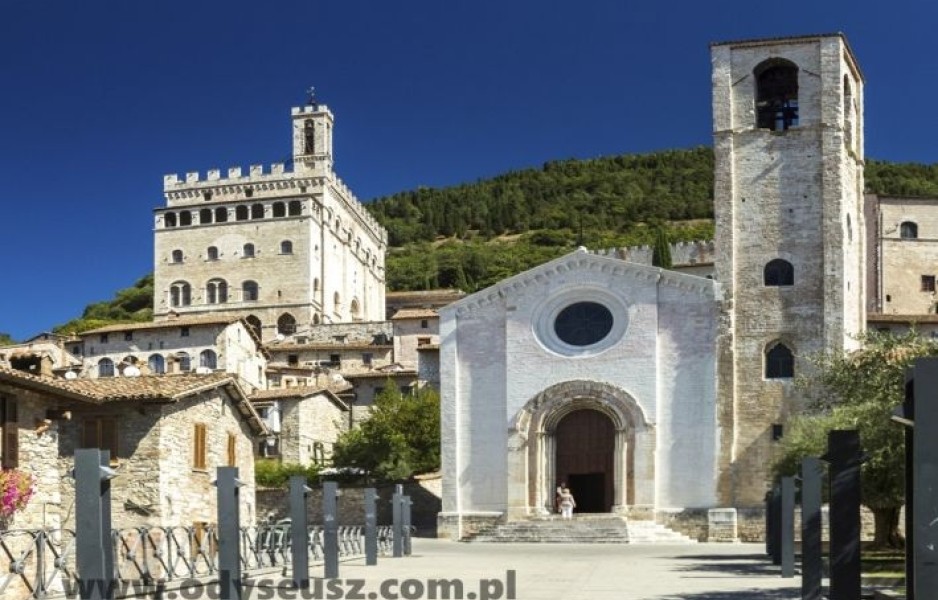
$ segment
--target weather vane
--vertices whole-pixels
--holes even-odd
[[[316,105],[315,94],[315,86],[310,86],[307,91],[308,97],[308,103],[311,107]]]

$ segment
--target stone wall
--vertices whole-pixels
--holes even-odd
[[[341,432],[348,429],[349,415],[323,393],[301,399],[286,399],[280,400],[282,411],[281,445],[280,449],[282,461],[286,463],[307,465],[314,461],[314,445],[322,442],[325,458],[331,456],[333,446]]]
[[[922,276],[935,277],[938,273],[938,244],[934,243],[938,236],[938,199],[881,197],[873,200],[879,204],[880,220],[877,229],[880,244],[881,276],[881,296],[878,301],[883,313],[912,315],[935,314],[938,304],[935,291],[924,289],[922,285]],[[905,221],[917,225],[917,239],[901,239],[901,226]]]
[[[441,507],[441,481],[439,477],[403,483],[404,493],[410,496],[413,503],[411,510],[412,523],[417,529],[417,535],[435,537],[437,530],[437,517]],[[338,518],[340,525],[364,525],[364,487],[346,486],[339,484],[340,495],[338,502],[339,513]],[[287,489],[257,489],[256,494],[259,519],[279,520],[289,516],[289,494]],[[376,488],[379,496],[377,517],[379,525],[392,523],[391,500],[395,488],[395,484],[377,484]],[[307,496],[307,513],[311,524],[322,524],[322,487],[315,487]]]

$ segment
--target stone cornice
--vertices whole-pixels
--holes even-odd
[[[673,287],[680,290],[718,300],[720,295],[718,285],[712,280],[701,277],[628,262],[620,259],[594,255],[581,248],[573,252],[519,274],[506,279],[490,287],[470,295],[440,310],[441,315],[452,311],[461,316],[468,315],[487,306],[498,303],[514,292],[519,292],[533,285],[545,284],[549,279],[567,272],[583,270],[612,277],[627,276],[635,280]]]

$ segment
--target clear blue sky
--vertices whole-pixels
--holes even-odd
[[[937,162],[938,2],[843,0],[740,1],[516,0],[287,1],[5,0],[0,5],[0,159],[3,249],[0,330],[20,340],[79,315],[85,304],[106,299],[152,270],[152,209],[162,203],[162,174],[280,161],[290,154],[289,108],[302,103],[311,84],[335,115],[336,169],[362,200],[420,186],[445,186],[569,157],[584,157],[710,144],[709,41],[844,31],[866,75],[867,156],[898,161]]]

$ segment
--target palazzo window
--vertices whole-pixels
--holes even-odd
[[[218,248],[214,246],[211,246],[207,248],[206,256],[208,261],[214,261],[218,260],[219,255]]]
[[[242,258],[253,258],[255,255],[255,246],[251,243],[247,243],[249,244],[244,244],[242,252]]]
[[[236,207],[235,212],[235,216],[237,221],[241,221],[248,220],[249,216],[249,210],[247,206],[241,205]]]
[[[209,224],[213,222],[213,213],[212,209],[207,208],[205,209],[201,209],[199,213],[199,218],[200,224]]]
[[[792,351],[782,343],[776,343],[768,349],[765,355],[765,379],[786,379],[794,377],[794,359]]]
[[[296,331],[296,320],[290,313],[285,313],[280,316],[277,322],[277,330],[279,334],[286,335],[293,335]]]
[[[279,217],[286,217],[286,205],[282,202],[275,202],[272,206],[272,216],[276,218]]]
[[[191,212],[187,211],[183,211],[179,213],[179,222],[180,226],[192,226],[192,216]]]
[[[170,288],[170,303],[172,307],[176,307],[189,306],[191,303],[191,287],[187,282],[179,281],[172,284]]]
[[[172,263],[177,264],[183,263],[184,259],[183,251],[178,249],[172,251],[171,255],[171,259]]]
[[[280,243],[280,253],[286,255],[293,254],[293,246],[292,241],[285,240]]]
[[[293,200],[289,202],[288,207],[288,212],[290,216],[299,216],[301,213],[301,208],[302,206],[300,201]]]
[[[164,215],[164,227],[168,228],[177,227],[177,218],[176,214],[172,212],[169,212]]]
[[[251,219],[264,219],[264,206],[260,203],[251,205]]]
[[[795,64],[783,59],[772,59],[761,64],[755,69],[756,87],[757,128],[783,131],[798,125],[799,118],[798,109],[798,68]]]
[[[242,295],[243,301],[257,301],[259,297],[259,291],[258,284],[253,281],[245,281],[242,285]]]
[[[936,279],[934,275],[921,275],[921,292],[935,292],[935,281]]]
[[[228,302],[228,292],[227,283],[221,279],[214,279],[207,282],[206,291],[207,302],[210,304],[222,304]]]
[[[220,207],[215,209],[215,221],[219,223],[226,222],[228,221],[228,212],[227,208]]]

